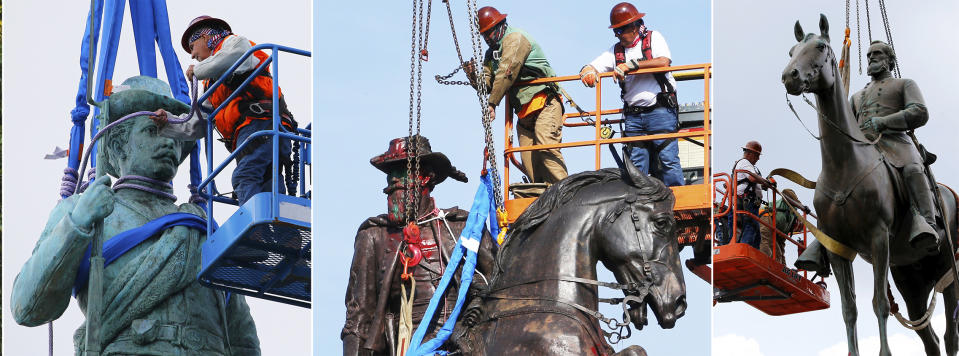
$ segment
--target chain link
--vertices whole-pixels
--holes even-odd
[[[439,75],[435,75],[435,79],[439,84],[446,85],[470,85],[469,81],[453,80],[448,80],[451,78],[462,69],[462,65],[457,67],[449,74],[443,76]]]
[[[862,45],[861,47],[862,42],[861,38],[862,38],[860,30],[861,26],[860,14],[859,5],[860,0],[856,0],[856,8],[857,32],[856,30],[857,36],[857,43],[859,59],[859,74],[862,75]]]
[[[467,0],[467,4],[474,63],[473,67],[475,71],[474,78],[476,78],[477,97],[482,111],[482,119],[484,128],[488,166],[488,170],[492,174],[491,179],[493,184],[494,196],[494,201],[498,209],[504,209],[502,189],[502,183],[498,170],[498,165],[496,161],[496,154],[495,143],[492,132],[492,123],[495,118],[495,112],[489,111],[488,99],[489,95],[485,80],[483,78],[483,67],[474,59],[483,58],[482,38],[479,29],[477,14],[477,7],[476,0]],[[509,110],[508,107],[503,110]]]
[[[889,23],[888,17],[884,0],[879,0],[880,11],[888,44],[893,50],[895,53],[895,47],[893,41],[891,27]],[[896,78],[901,78],[900,65],[899,67],[898,56],[894,57],[895,68],[895,72]]]

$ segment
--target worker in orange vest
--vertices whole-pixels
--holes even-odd
[[[181,46],[199,63],[189,66],[186,72],[187,78],[201,80],[205,91],[256,43],[233,33],[229,24],[221,19],[200,15],[192,21],[182,35]],[[260,131],[272,129],[273,79],[265,67],[245,88],[220,111],[214,119],[215,127],[229,151],[233,151],[253,134]],[[272,136],[258,136],[247,144],[237,156],[237,164],[231,179],[236,197],[241,205],[257,193],[270,190],[272,183]],[[243,61],[229,77],[211,94],[203,105],[210,109],[218,107],[270,56],[260,50]],[[183,124],[167,125],[168,113],[159,109],[153,118],[161,127],[160,135],[181,139],[198,139],[205,136],[207,123],[204,118],[195,116]],[[279,101],[282,131],[293,131],[296,125],[280,90]],[[289,139],[280,139],[279,148],[280,163],[290,172],[291,145]],[[280,181],[278,193],[286,193],[285,185]]]

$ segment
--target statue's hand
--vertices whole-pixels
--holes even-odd
[[[865,131],[870,130],[877,133],[881,132],[886,128],[882,121],[880,117],[872,117],[860,123],[860,129],[865,132]]]
[[[92,185],[81,195],[71,214],[74,222],[84,228],[90,228],[95,223],[101,221],[112,213],[114,208],[115,202],[114,194],[111,188],[111,181],[109,177],[105,176],[96,179]]]

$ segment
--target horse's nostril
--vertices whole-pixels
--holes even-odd
[[[793,78],[799,78],[800,75],[798,69],[793,69],[790,73]]]
[[[686,297],[687,296],[683,295],[677,299],[676,303],[676,307],[675,314],[677,318],[683,316],[687,307]]]

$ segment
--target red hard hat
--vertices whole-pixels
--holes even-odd
[[[646,15],[640,12],[631,4],[627,2],[622,2],[613,7],[610,14],[610,22],[611,24],[609,28],[616,28],[624,26],[637,21]]]
[[[196,30],[205,27],[212,27],[225,29],[228,31],[232,32],[231,28],[228,23],[223,20],[206,15],[202,15],[192,20],[185,31],[183,33],[181,39],[181,45],[187,53],[191,53],[189,39]]]
[[[506,14],[503,14],[493,7],[489,6],[485,6],[487,7],[480,8],[477,13],[479,26],[480,26],[480,32],[483,33],[489,30],[502,21],[506,19]]]
[[[742,148],[742,149],[752,151],[758,154],[762,154],[762,148],[759,142],[757,141],[748,141]]]

